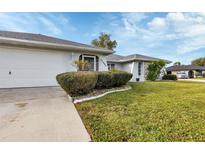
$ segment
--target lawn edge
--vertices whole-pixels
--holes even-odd
[[[86,97],[88,98],[77,99],[73,101],[74,104],[81,103],[87,101],[96,99],[107,95],[113,93],[125,91],[131,90],[132,88],[130,85],[129,87],[121,89],[114,90],[106,92],[102,94],[96,96]],[[73,99],[69,96],[68,94],[69,99]]]

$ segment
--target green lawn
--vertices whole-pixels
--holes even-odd
[[[114,93],[98,99],[75,105],[85,125],[92,138],[93,141],[205,141],[205,84],[184,82],[146,82],[142,83],[130,83],[133,89],[129,91]]]
[[[193,79],[201,80],[205,80],[204,76],[203,78],[195,78]]]

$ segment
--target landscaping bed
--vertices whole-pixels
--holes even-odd
[[[119,88],[127,84],[128,81],[132,78],[132,74],[127,72],[115,70],[111,70],[113,71],[92,72],[87,71],[67,72],[56,75],[56,79],[59,84],[66,92],[69,96],[73,98],[78,97],[82,97],[86,95],[95,95],[95,93],[106,91],[110,89],[119,87]]]
[[[114,92],[123,91],[131,89],[131,86],[127,85],[124,85],[120,87],[115,87],[107,89],[95,89],[91,92],[87,94],[79,96],[72,97],[74,103],[77,103],[89,100],[89,99],[93,99],[101,97],[112,92],[112,93]]]
[[[205,141],[205,93],[204,95],[205,88],[205,84],[189,82],[179,82],[155,82],[133,83],[128,84],[133,87],[129,91],[114,93],[95,100],[88,101],[84,103],[80,103],[75,105],[93,141],[161,141]]]

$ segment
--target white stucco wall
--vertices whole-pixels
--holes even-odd
[[[136,62],[132,62],[131,71],[130,73],[134,74],[133,75],[131,80],[132,82],[136,82],[136,78],[138,78],[138,63]]]
[[[139,62],[137,61],[133,62],[132,63],[132,69],[131,74],[132,72],[133,76],[131,80],[132,82],[136,82],[136,80],[138,77],[140,82],[145,81],[145,73],[144,66],[144,62],[141,62],[141,75],[138,74],[138,70],[139,72],[138,68]]]
[[[131,80],[129,81],[136,82],[136,78],[139,78],[141,82],[142,81],[145,81],[146,79],[146,70],[149,63],[145,62],[141,62],[142,63],[141,68],[142,66],[141,70],[141,74],[139,77],[138,72],[138,64],[139,62],[137,61],[133,62],[121,63],[113,63],[111,64],[115,64],[115,69],[116,69],[128,72],[133,74],[133,76]]]
[[[133,63],[131,62],[127,62],[129,63],[123,63],[121,68],[123,68],[121,69],[130,73],[132,73],[132,71]]]
[[[96,55],[99,57],[99,71],[108,71],[107,61],[104,55],[98,55],[100,54]]]
[[[122,70],[125,71],[126,71],[133,74],[133,76],[131,80],[129,81],[136,82],[136,78],[139,78],[138,73],[138,63],[136,62],[129,62],[127,63],[123,63],[122,66]]]
[[[68,51],[47,50],[39,49],[26,48],[14,47],[10,47],[0,46],[0,88],[23,87],[47,86],[53,86],[57,85],[56,79],[56,75],[63,72],[74,71],[78,70],[74,64],[74,61],[79,59],[81,53]],[[107,70],[107,66],[104,65],[101,60],[105,56],[99,55],[99,70]],[[8,73],[11,72],[11,74]]]
[[[115,63],[115,69],[120,70],[122,70],[122,66],[124,66],[120,63]]]

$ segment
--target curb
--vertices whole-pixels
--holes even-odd
[[[73,98],[68,95],[68,99],[74,103],[74,104],[79,103],[86,101],[92,100],[102,97],[111,93],[120,92],[130,90],[133,88],[131,87],[127,87],[129,88],[115,90],[109,91],[99,95],[86,98],[73,100]]]

